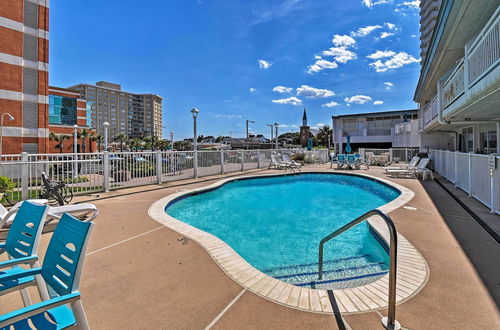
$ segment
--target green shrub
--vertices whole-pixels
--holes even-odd
[[[305,154],[303,153],[298,153],[291,156],[291,158],[292,160],[297,161],[304,161],[305,157]]]
[[[15,184],[13,182],[10,178],[4,176],[0,176],[0,193],[10,192],[11,191],[15,188]]]

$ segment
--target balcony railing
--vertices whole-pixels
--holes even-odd
[[[500,59],[500,6],[481,32],[475,39],[470,46],[471,47],[466,46],[466,58],[468,62],[468,76],[469,88],[473,85],[497,65]]]
[[[437,96],[435,96],[432,101],[428,103],[424,109],[423,114],[424,122],[424,126],[428,124],[430,122],[435,118],[437,117],[438,113],[438,107]]]
[[[463,95],[490,72],[500,64],[500,6],[480,33],[466,44],[465,49],[465,56],[457,62],[457,64],[444,75],[440,78],[441,84],[441,106],[443,111]],[[423,123],[428,123],[425,119]],[[425,108],[424,110],[424,118],[425,116]]]

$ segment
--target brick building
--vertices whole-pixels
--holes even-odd
[[[0,7],[0,114],[8,113],[15,118],[10,121],[8,116],[4,114],[3,145],[3,153],[20,153],[24,151],[32,153],[38,152],[42,153],[48,151],[49,144],[48,137],[48,73],[49,9],[47,0],[2,0]]]

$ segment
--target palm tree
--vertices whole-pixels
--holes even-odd
[[[96,135],[95,139],[96,139],[98,146],[97,151],[98,149],[98,153],[99,152],[101,148],[101,144],[104,138],[101,134],[97,134],[99,135]]]
[[[316,136],[318,143],[323,146],[328,146],[328,142],[332,134],[332,132],[331,128],[327,125],[324,125],[320,127],[318,132]]]
[[[71,139],[72,138],[68,135],[66,135],[62,134],[58,135],[52,132],[51,131],[49,135],[49,139],[50,141],[54,141],[57,143],[55,147],[59,149],[60,149],[60,153],[63,153],[64,147],[64,142]]]
[[[93,153],[92,147],[92,143],[97,141],[97,137],[94,133],[90,132],[92,133],[89,133],[88,137],[89,143],[89,152]]]
[[[86,141],[89,136],[89,132],[85,129],[82,130],[82,131],[78,133],[78,138],[80,138],[82,142],[82,152],[85,153],[86,151]]]
[[[120,142],[120,149],[122,153],[123,151],[123,146],[124,142],[128,141],[127,140],[126,136],[122,134],[118,134],[120,135],[115,136],[114,140],[116,143],[116,141]]]

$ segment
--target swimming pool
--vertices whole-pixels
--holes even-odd
[[[322,281],[317,281],[318,244],[322,238],[363,213],[392,201],[401,194],[398,190],[378,181],[359,176],[340,174],[303,174],[296,175],[254,178],[230,182],[210,191],[186,196],[173,201],[166,207],[166,211],[170,216],[210,233],[222,239],[254,267],[273,277],[298,286],[318,288],[341,288],[358,286],[377,279],[388,272],[388,257],[385,246],[365,221],[325,245],[325,273]]]

